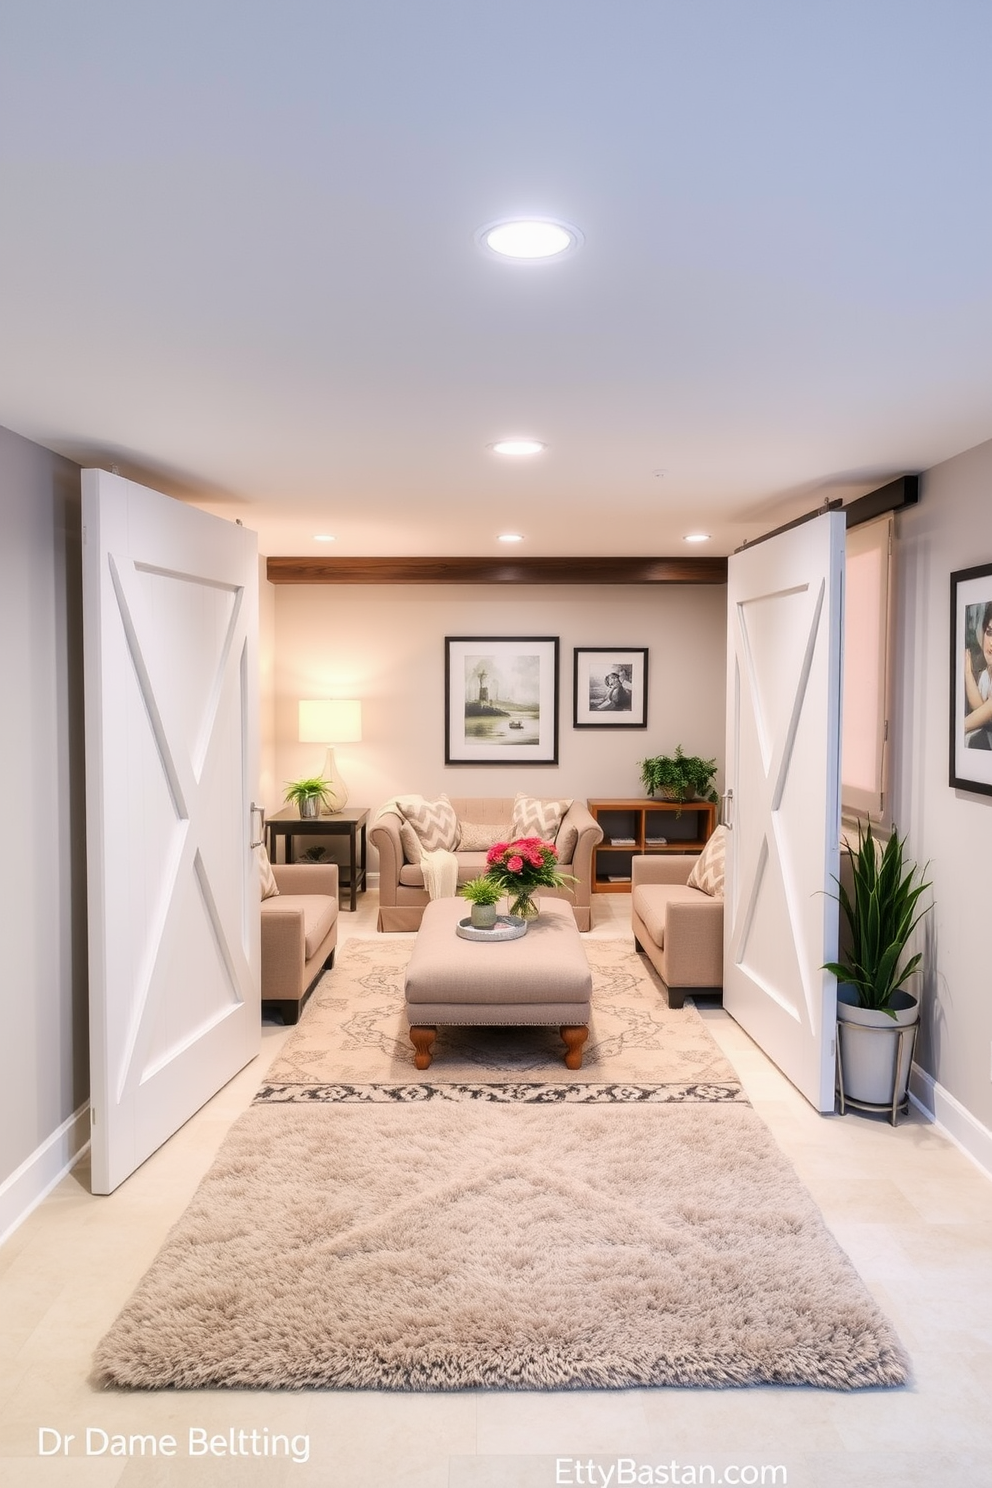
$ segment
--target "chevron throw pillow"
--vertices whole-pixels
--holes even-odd
[[[261,899],[265,899],[279,895],[280,891],[276,882],[268,855],[264,844],[259,844],[256,849],[258,870],[261,890]]]
[[[408,861],[418,862],[422,852],[443,849],[451,851],[457,849],[459,832],[457,817],[448,797],[443,794],[433,801],[427,801],[422,796],[410,795],[396,798],[395,804],[409,830],[400,834]]]
[[[713,897],[722,899],[724,895],[725,860],[726,844],[726,828],[718,825],[693,867],[687,881],[688,886],[694,887]]]
[[[512,838],[535,837],[554,843],[564,816],[572,804],[571,799],[539,799],[518,793],[514,802],[512,825]]]

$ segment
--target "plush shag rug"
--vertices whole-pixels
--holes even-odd
[[[438,1102],[416,1105],[263,1103],[240,1117],[190,1205],[96,1354],[102,1383],[133,1387],[351,1388],[401,1390],[619,1388],[638,1386],[811,1385],[843,1390],[905,1383],[908,1367],[900,1345],[759,1118],[742,1104],[506,1105]]]
[[[410,1102],[429,1100],[484,1100],[490,1102],[745,1102],[737,1074],[721,1053],[694,1007],[670,1010],[664,989],[649,963],[625,941],[582,941],[593,975],[591,1024],[580,1071],[569,1071],[564,1064],[564,1047],[556,1028],[440,1028],[428,1072],[416,1071],[403,998],[403,979],[413,940],[387,937],[348,940],[310,998],[300,1022],[273,1063],[256,1100],[263,1103]]]

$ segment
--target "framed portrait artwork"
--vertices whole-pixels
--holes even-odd
[[[955,788],[992,795],[992,563],[951,574],[950,755],[950,785]]]
[[[573,724],[574,728],[647,728],[647,696],[648,648],[613,647],[609,648],[574,648]]]
[[[557,637],[445,637],[445,764],[558,764],[558,723],[559,641]]]

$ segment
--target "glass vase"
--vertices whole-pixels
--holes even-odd
[[[539,914],[539,904],[533,889],[521,890],[518,894],[509,896],[510,901],[509,908],[510,914],[528,920],[536,919]]]

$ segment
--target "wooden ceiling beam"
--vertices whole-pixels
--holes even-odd
[[[543,557],[498,558],[470,557],[337,557],[333,558],[271,557],[267,561],[267,578],[274,584],[490,584],[505,583],[543,585],[554,584],[604,585],[655,584],[725,584],[728,576],[726,557],[693,558],[635,557]]]

